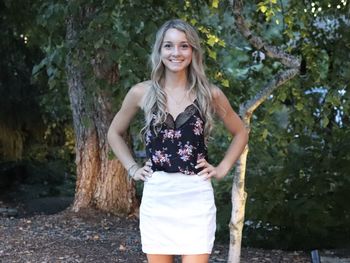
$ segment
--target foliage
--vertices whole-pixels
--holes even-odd
[[[39,92],[39,88],[30,84],[30,70],[38,51],[36,47],[27,48],[26,43],[26,36],[21,34],[21,31],[25,26],[19,17],[29,15],[25,14],[15,13],[9,2],[6,1],[1,4],[0,12],[2,18],[0,24],[1,48],[0,52],[1,58],[0,65],[1,69],[0,74],[0,103],[1,107],[0,116],[0,158],[6,160],[18,160],[23,158],[25,145],[29,139],[37,134],[42,132],[42,127],[39,125],[33,125],[33,123],[40,124],[40,111],[39,106],[35,97]]]
[[[248,216],[246,234],[248,244],[269,247],[280,246],[284,248],[340,247],[348,243],[350,211],[346,205],[348,198],[348,192],[343,190],[348,188],[350,183],[346,172],[349,168],[348,160],[350,156],[346,149],[349,133],[346,127],[333,127],[329,133],[325,133],[321,124],[310,131],[297,136],[284,129],[277,130],[281,134],[276,137],[276,129],[267,139],[253,142],[251,146],[251,154],[249,162],[250,168],[247,183],[250,195],[248,200],[247,211]],[[284,146],[279,143],[282,138],[288,140]]]
[[[349,47],[348,20],[344,20],[345,8],[326,8],[328,3],[318,2],[313,5],[323,6],[324,12],[312,13],[312,6],[299,1],[261,1],[255,6],[246,4],[247,17],[255,31],[269,42],[303,58],[301,71],[302,77],[287,84],[270,97],[254,114],[250,139],[250,152],[248,157],[247,188],[248,195],[244,239],[244,244],[262,247],[303,248],[322,247],[339,247],[348,245],[349,227],[349,209],[343,205],[349,196],[341,189],[349,187],[346,170],[349,156],[345,149],[348,132],[349,117],[345,114],[349,106],[349,82],[348,65]],[[252,49],[236,35],[230,34],[241,40],[233,45],[244,52],[234,59],[225,51],[227,61],[241,61],[237,70],[230,70],[232,78],[240,81],[232,81],[235,92],[239,92],[246,98],[250,97],[282,67],[279,63],[266,59],[265,54]],[[219,237],[228,240],[228,226],[223,223],[229,221],[231,210],[227,208],[231,198],[229,194],[231,181],[227,180],[216,184],[217,205],[222,212],[218,217],[219,227]],[[216,136],[215,144],[220,144],[224,137]],[[328,24],[329,20],[339,26]],[[228,93],[230,100],[236,98]],[[222,66],[226,62],[218,61]],[[255,9],[259,12],[248,12]]]
[[[17,12],[19,3],[15,1],[4,1],[7,14],[1,23],[2,49],[1,75],[0,120],[9,127],[23,138],[27,158],[32,161],[37,160],[44,161],[62,159],[72,165],[74,140],[65,73],[65,60],[69,51],[77,47],[84,51],[83,60],[75,58],[75,63],[82,63],[85,68],[90,98],[100,91],[108,91],[113,94],[115,111],[119,108],[126,91],[136,83],[149,78],[150,69],[146,66],[156,30],[167,19],[179,17],[188,21],[197,28],[203,41],[208,75],[213,82],[222,88],[237,112],[241,103],[249,99],[282,68],[282,64],[266,58],[266,54],[252,48],[234,28],[232,12],[228,3],[221,1],[177,1],[167,2],[156,0],[137,1],[107,0],[100,2],[83,0],[75,1],[42,1],[36,0],[21,9],[23,13]],[[345,202],[348,198],[349,181],[347,177],[349,154],[346,150],[349,139],[349,80],[350,76],[349,53],[349,22],[346,18],[348,6],[339,1],[340,9],[333,3],[330,8],[328,1],[309,2],[293,0],[261,1],[245,1],[244,13],[252,29],[270,43],[302,58],[301,77],[287,84],[270,97],[255,113],[252,119],[247,174],[247,190],[248,194],[244,243],[249,245],[286,248],[326,246],[340,246],[349,234],[349,209]],[[214,183],[218,210],[218,239],[227,241],[230,212],[232,175],[222,181]],[[80,26],[78,43],[66,42],[65,29],[67,16],[81,11],[79,6],[91,6],[88,19]],[[231,139],[218,121],[209,147],[210,159],[215,164],[219,163]],[[118,65],[119,81],[113,85],[96,77],[91,60],[96,60],[102,52],[105,65]],[[135,151],[142,151],[143,145],[137,133],[143,124],[143,117],[140,113],[131,129]],[[31,133],[20,129],[25,124],[34,124],[35,132]],[[36,82],[30,84],[30,70]],[[22,32],[28,39],[27,44],[20,36]],[[18,30],[9,34],[11,27],[6,25],[11,25]],[[31,137],[28,133],[39,135]],[[6,116],[12,116],[9,122]]]
[[[64,103],[65,99],[57,94],[63,94],[47,87],[47,79],[45,75],[35,74],[36,82],[32,78],[32,69],[40,60],[43,54],[40,50],[35,33],[35,20],[37,13],[35,1],[26,2],[10,1],[2,1],[0,10],[2,19],[0,24],[1,32],[1,47],[0,51],[2,58],[1,62],[0,101],[1,106],[0,117],[0,167],[6,168],[7,164],[11,163],[14,168],[25,166],[25,172],[14,175],[8,180],[17,180],[23,183],[27,181],[36,185],[40,184],[45,181],[45,177],[62,175],[57,172],[73,173],[73,155],[72,142],[74,145],[74,139],[71,135],[71,127],[69,126],[70,116],[61,109],[69,105]],[[57,171],[53,172],[48,169],[55,164]],[[47,185],[42,185],[42,188],[48,189]],[[47,98],[56,98],[56,102]],[[61,164],[57,169],[56,163]],[[56,187],[52,184],[49,188]]]

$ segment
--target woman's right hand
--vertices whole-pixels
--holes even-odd
[[[140,180],[147,181],[147,179],[151,177],[153,172],[152,168],[151,170],[152,164],[152,163],[149,159],[142,168],[141,166],[137,171],[136,171],[134,176],[132,178],[137,181]]]

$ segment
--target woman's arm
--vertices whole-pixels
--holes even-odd
[[[223,92],[219,88],[215,87],[213,91],[213,100],[216,113],[223,122],[225,127],[234,138],[233,139],[223,159],[217,167],[213,167],[204,160],[203,159],[199,161],[197,167],[201,167],[205,168],[198,175],[206,175],[208,178],[213,176],[219,179],[223,178],[230,170],[234,164],[240,156],[246,145],[248,141],[248,132],[239,116],[235,113],[230,104],[227,98]]]
[[[130,123],[136,114],[138,110],[142,107],[142,100],[145,93],[147,87],[145,83],[139,83],[131,88],[124,99],[121,108],[115,116],[110,126],[107,134],[107,138],[110,145],[113,151],[116,156],[127,170],[132,167],[136,169],[136,162],[133,157],[129,148],[122,136],[126,133]],[[141,177],[136,179],[146,179],[141,176]],[[136,171],[132,173],[136,175]]]

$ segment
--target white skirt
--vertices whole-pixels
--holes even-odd
[[[205,180],[201,177],[197,175],[186,175],[182,173],[169,173],[161,171],[156,171],[144,184],[143,194],[140,209],[140,227],[142,247],[143,252],[149,254],[183,255],[198,254],[210,254],[214,243],[216,226],[216,209],[214,199],[213,189],[210,180]]]

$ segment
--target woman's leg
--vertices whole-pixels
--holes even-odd
[[[197,255],[182,255],[182,263],[207,263],[209,262],[209,258],[210,254],[199,254]]]
[[[165,255],[151,254],[147,254],[148,263],[173,263],[173,256],[171,255]]]

